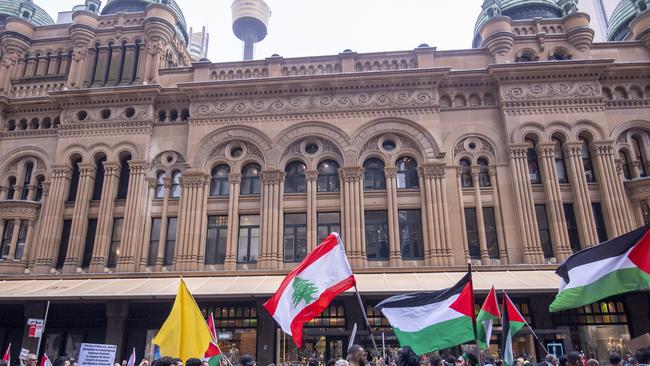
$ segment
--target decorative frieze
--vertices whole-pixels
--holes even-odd
[[[500,89],[501,98],[505,101],[540,100],[562,100],[570,98],[597,98],[602,97],[602,89],[600,83],[596,81],[563,81],[561,82],[543,82],[508,85],[502,86]]]
[[[268,170],[266,171],[262,171],[261,174],[261,179],[263,184],[278,184],[285,180],[284,179],[285,174],[283,171],[279,170]]]

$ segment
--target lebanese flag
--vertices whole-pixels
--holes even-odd
[[[347,259],[343,243],[338,233],[331,233],[323,242],[307,255],[305,259],[286,276],[276,293],[264,304],[265,308],[279,324],[284,332],[292,336],[296,345],[301,348],[302,342],[303,324],[320,315],[337,295],[347,290],[355,285],[355,279]]]
[[[482,306],[476,319],[477,333],[477,342],[480,349],[487,349],[489,346],[494,321],[500,318],[500,314],[498,306],[498,303],[494,287],[493,285]]]
[[[416,354],[420,355],[444,349],[461,344],[475,341],[474,322],[475,308],[471,276],[468,272],[457,284],[450,288],[432,292],[420,292],[393,296],[383,301],[374,308],[381,310],[392,326],[401,346],[410,346]]]
[[[3,356],[2,361],[4,361],[5,362],[7,366],[10,366],[10,356],[11,344],[10,342]]]
[[[523,326],[527,324],[525,320],[507,295],[504,290],[503,295],[502,320],[502,335],[500,348],[503,359],[503,366],[513,366],[515,362],[512,345],[512,338]]]
[[[556,273],[561,279],[559,292],[549,308],[551,312],[580,307],[617,294],[650,288],[650,223],[631,232],[580,251],[567,258],[557,269]]]
[[[50,360],[46,354],[44,353],[41,360],[40,366],[52,366],[52,364]]]
[[[218,345],[217,337],[215,328],[214,321],[213,313],[210,313],[207,324],[209,329],[212,336],[212,340],[209,345],[204,355],[204,357],[208,359],[208,364],[211,366],[216,366],[220,364],[222,353]]]

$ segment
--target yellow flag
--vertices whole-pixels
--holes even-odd
[[[167,356],[181,359],[184,363],[189,358],[202,358],[212,339],[212,337],[206,322],[197,304],[181,278],[179,285],[177,294],[171,311],[168,317],[152,342],[160,347],[160,356]]]

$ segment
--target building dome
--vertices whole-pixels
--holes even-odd
[[[47,12],[35,4],[30,0],[0,0],[0,25],[5,24],[7,18],[14,17],[23,19],[37,26],[51,25],[55,24],[54,20],[47,14]]]
[[[608,29],[607,37],[608,41],[624,41],[629,32],[629,25],[636,16],[647,9],[643,8],[646,4],[642,1],[639,1],[638,7],[630,0],[622,0],[616,7],[611,16]]]
[[[188,36],[186,22],[185,18],[181,9],[175,0],[109,0],[100,14],[105,15],[121,13],[138,12],[143,12],[148,5],[155,3],[165,5],[172,9],[172,10],[176,15],[178,20],[176,26],[178,33],[179,33],[187,46],[188,42]]]
[[[477,19],[474,31],[473,48],[479,47],[481,42],[479,33],[481,26],[487,22],[492,17],[497,15],[506,16],[514,20],[532,19],[537,17],[546,18],[563,18],[563,13],[561,8],[558,4],[558,0],[485,0],[482,10]],[[500,10],[500,14],[492,14],[494,6]],[[494,4],[492,7],[486,6],[489,3]]]

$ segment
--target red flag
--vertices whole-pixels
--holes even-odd
[[[40,366],[52,366],[52,364],[47,355],[44,353],[41,360]]]
[[[213,313],[210,313],[208,320],[208,327],[210,332],[212,336],[212,340],[209,345],[204,355],[205,358],[208,358],[208,364],[211,366],[215,366],[219,365],[222,353],[218,345],[217,337],[215,328],[214,321]]]
[[[5,362],[7,366],[10,366],[10,356],[11,344],[10,342],[3,356],[2,361],[4,361]]]

